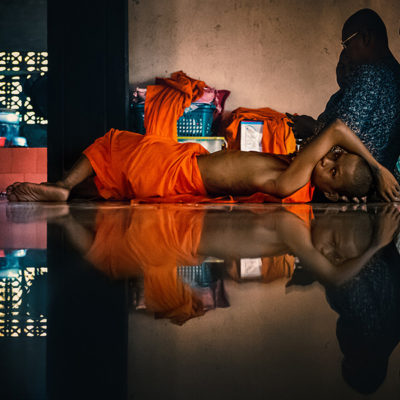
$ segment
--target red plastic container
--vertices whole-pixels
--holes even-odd
[[[5,145],[6,137],[1,137],[0,135],[0,147],[5,147]]]

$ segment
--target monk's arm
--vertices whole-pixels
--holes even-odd
[[[70,170],[67,173],[63,179],[57,182],[57,185],[64,187],[70,190],[89,177],[94,176],[94,171],[92,166],[88,158],[83,154],[82,154],[78,160],[74,164]]]
[[[390,172],[375,160],[371,154],[365,146],[352,130],[345,125],[342,121],[337,120],[330,125],[305,148],[298,155],[285,171],[278,178],[266,182],[267,193],[280,197],[285,197],[290,195],[305,185],[311,178],[312,172],[318,161],[330,151],[332,147],[337,145],[352,153],[359,155],[365,159],[373,172],[378,184],[378,190],[382,197],[388,201],[396,199],[398,188],[398,183]]]

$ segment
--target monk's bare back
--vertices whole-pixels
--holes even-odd
[[[208,194],[217,194],[250,195],[264,190],[266,181],[277,179],[288,167],[290,160],[289,156],[269,154],[250,151],[246,152],[237,150],[223,150],[218,152],[197,156],[198,164],[203,183]]]

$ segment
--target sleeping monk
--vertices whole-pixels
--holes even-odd
[[[338,120],[329,126],[292,160],[287,156],[232,150],[226,150],[209,154],[201,145],[193,143],[177,143],[172,139],[154,135],[144,136],[130,132],[113,130],[97,140],[83,152],[82,156],[64,179],[54,184],[15,183],[7,188],[7,197],[9,201],[65,201],[74,196],[82,197],[88,178],[94,190],[90,195],[105,199],[123,200],[135,198],[159,197],[163,198],[181,194],[211,196],[231,194],[248,196],[259,192],[280,199],[292,195],[311,182],[322,190],[328,198],[335,199],[342,195],[362,197],[369,194],[374,179],[378,194],[386,201],[400,201],[400,186],[389,171],[376,161],[355,134],[342,121]],[[339,146],[348,152],[342,153],[333,153],[329,151],[335,146]]]

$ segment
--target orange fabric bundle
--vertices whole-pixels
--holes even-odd
[[[193,79],[188,76],[184,72],[181,71],[171,74],[171,78],[156,78],[156,85],[149,85],[147,88],[144,123],[146,131],[146,135],[154,135],[164,137],[168,137],[177,140],[177,120],[182,116],[185,109],[202,96],[206,85],[203,81]]]
[[[263,152],[275,154],[289,154],[296,151],[296,142],[292,130],[287,124],[288,118],[283,114],[269,108],[250,109],[241,107],[233,111],[229,120],[228,125],[225,129],[225,135],[229,149],[240,149],[240,138],[238,134],[241,121],[249,120],[254,121],[263,121],[263,131],[262,146]]]
[[[153,197],[168,197],[182,194],[207,195],[205,190],[197,163],[196,155],[209,153],[200,144],[192,143],[180,144],[173,140],[166,137],[160,137],[152,135],[146,136],[131,132],[112,129],[105,135],[97,140],[83,152],[90,162],[96,174],[95,183],[99,193],[103,198],[117,200]]]

